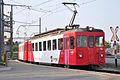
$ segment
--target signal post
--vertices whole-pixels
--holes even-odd
[[[118,40],[119,42],[119,39],[117,35],[117,34],[119,27],[117,26],[114,30],[113,27],[110,27],[111,30],[113,34],[111,40],[111,42],[114,41],[113,45],[114,49],[114,51],[115,57],[114,55],[115,59],[115,67],[117,67],[117,50],[116,45]]]

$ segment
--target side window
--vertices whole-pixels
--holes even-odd
[[[51,40],[48,40],[47,42],[47,46],[48,50],[51,50]]]
[[[43,41],[43,51],[46,51],[46,41]]]
[[[86,47],[87,43],[86,44],[87,40],[87,37],[85,36],[77,36],[77,47]]]
[[[55,50],[57,49],[56,39],[54,39],[53,42],[52,46],[54,51]]]
[[[35,43],[35,51],[38,51],[38,43]]]
[[[39,42],[39,51],[42,51],[42,42]]]
[[[63,48],[63,38],[59,38],[61,39],[58,39],[58,50],[62,50]]]
[[[74,37],[72,37],[74,36],[70,37],[70,49],[74,49]]]
[[[32,43],[32,51],[34,51],[34,43]]]
[[[89,36],[88,39],[88,45],[90,48],[94,47],[94,36]]]

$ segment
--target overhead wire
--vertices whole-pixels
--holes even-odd
[[[34,23],[29,23],[18,21],[15,20],[15,22],[19,23],[28,24],[32,24]]]
[[[27,8],[23,9],[13,14],[15,15],[22,12],[26,10],[26,9]]]
[[[83,5],[91,3],[96,1],[97,0],[93,0],[85,2],[84,2],[78,5]]]
[[[45,1],[39,4],[32,6],[35,7],[40,6],[49,2],[54,1],[52,0],[48,0],[46,1]]]
[[[22,4],[13,0],[10,1],[18,4]]]
[[[51,9],[52,13],[47,14],[43,14],[42,17],[47,17],[55,13],[61,12],[67,9],[61,9],[63,10],[53,11]],[[82,5],[88,4],[96,1],[97,0],[93,0],[89,1],[79,4],[78,7]],[[77,0],[72,0],[75,1]],[[55,8],[58,9],[60,8]],[[55,10],[54,8],[53,10]]]
[[[30,9],[30,10],[42,13],[48,13],[46,11],[42,11],[31,8]]]
[[[46,8],[44,9],[48,8],[51,8],[56,6],[60,4],[59,2],[58,4],[52,5],[48,6],[50,5],[48,5],[40,8]]]

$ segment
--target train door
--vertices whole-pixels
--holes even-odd
[[[25,42],[24,45],[24,61],[27,61],[28,59],[28,42]]]
[[[88,37],[88,48],[89,52],[88,50],[89,58],[89,64],[95,64],[95,48],[94,44],[95,46],[94,42],[95,44],[94,37],[93,35],[89,36]]]
[[[33,55],[32,48],[32,44],[29,40],[28,45],[28,60],[29,62],[33,62]]]
[[[70,38],[67,37],[63,38],[64,51],[64,61],[65,65],[68,65],[69,63],[69,48],[68,50],[69,43],[69,39]]]

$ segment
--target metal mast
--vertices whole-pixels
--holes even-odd
[[[3,5],[10,6],[11,7],[10,18],[10,27],[9,25],[10,29],[10,46],[11,44],[10,49],[11,55],[10,56],[12,59],[13,55],[13,8],[14,6],[25,7],[30,8],[31,6],[22,5],[10,4],[5,4]]]
[[[4,8],[3,3],[4,5],[3,0],[0,0],[0,62],[2,62],[2,54],[4,50],[3,46],[4,48]]]

